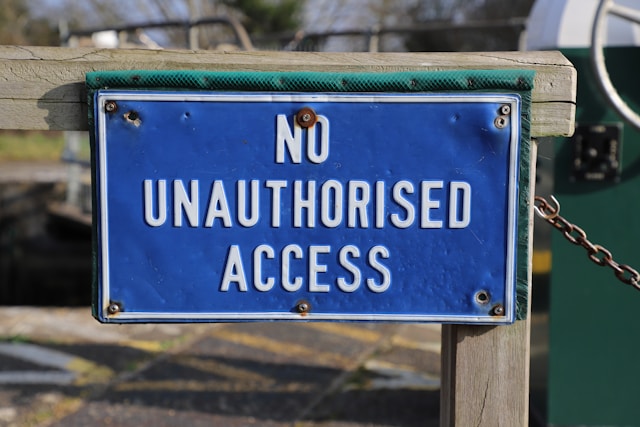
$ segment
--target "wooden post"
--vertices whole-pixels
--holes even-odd
[[[527,426],[529,413],[530,319],[530,301],[529,301],[526,320],[517,321],[512,325],[503,327],[459,325],[443,325],[441,343],[442,376],[441,381],[441,426]],[[531,199],[535,193],[535,162],[537,145],[533,142],[531,154],[532,158],[531,179]],[[533,211],[529,210],[529,253],[532,253]],[[531,293],[531,266],[529,266],[528,281]]]
[[[415,70],[492,69],[531,69],[536,71],[532,96],[532,137],[559,135],[567,136],[573,134],[576,96],[576,70],[559,52],[423,53],[337,53],[239,52],[120,50],[103,49],[0,46],[0,129],[61,130],[87,130],[87,103],[84,85],[85,73],[98,70],[127,70],[136,69],[280,71],[364,71],[389,72]],[[510,326],[447,326],[443,327],[442,426],[526,426],[528,422],[529,347],[530,325],[527,319]]]

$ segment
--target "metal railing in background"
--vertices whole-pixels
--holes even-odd
[[[322,51],[322,47],[328,38],[339,37],[359,37],[363,39],[363,51],[374,52],[381,52],[381,39],[386,36],[416,36],[421,34],[449,32],[454,31],[476,31],[484,32],[492,30],[510,30],[516,34],[516,41],[512,50],[525,50],[527,18],[521,17],[508,18],[510,19],[496,20],[470,21],[460,23],[449,21],[437,21],[416,25],[382,27],[377,25],[367,28],[357,28],[317,32],[308,32],[303,30],[265,35],[253,38],[254,44],[259,47],[268,46],[279,47],[279,50],[294,51]]]
[[[65,23],[61,23],[60,30],[61,45],[66,46],[78,46],[80,38],[91,38],[96,34],[108,32],[116,35],[117,44],[111,47],[122,47],[128,43],[132,35],[136,38],[138,43],[141,47],[154,48],[162,48],[161,44],[146,35],[149,30],[163,30],[176,29],[183,32],[183,44],[174,47],[194,49],[200,49],[199,33],[203,27],[210,26],[226,27],[231,33],[234,39],[221,41],[225,45],[233,45],[242,50],[253,50],[253,44],[244,26],[236,19],[232,17],[220,16],[218,17],[210,17],[194,20],[177,20],[129,24],[118,26],[70,30]]]

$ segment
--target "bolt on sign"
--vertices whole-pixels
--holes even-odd
[[[96,262],[97,289],[93,313],[102,322],[175,322],[287,320],[362,320],[505,324],[515,320],[515,299],[521,97],[514,93],[302,93],[227,91],[99,89],[93,95]]]

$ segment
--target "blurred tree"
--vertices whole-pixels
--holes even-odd
[[[230,17],[242,21],[250,35],[276,32],[298,28],[299,24],[299,13],[304,2],[296,0],[129,0],[123,2],[108,0],[59,0],[55,2],[42,0],[5,0],[19,5],[26,2],[35,10],[39,9],[42,17],[54,22],[58,20],[65,20],[71,32],[87,29],[101,29],[120,28],[127,25],[179,21],[183,22],[216,16]],[[202,25],[199,32],[199,48],[216,48],[222,45],[226,48],[235,42],[235,36],[230,26],[218,24]],[[185,28],[177,26],[172,29],[165,29],[162,35],[159,30],[149,31],[149,35],[163,47],[187,47],[190,36],[185,36]],[[129,37],[132,43],[138,43],[135,33]]]
[[[49,23],[46,19],[42,18],[33,19],[29,6],[22,0],[4,0],[0,12],[0,44],[27,45],[58,45],[59,41],[57,29]]]
[[[297,29],[300,23],[299,16],[303,2],[296,0],[280,0],[276,1],[262,0],[222,0],[223,4],[236,10],[242,14],[242,21],[247,30],[250,34],[264,34],[275,33]]]

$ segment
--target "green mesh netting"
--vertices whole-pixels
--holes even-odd
[[[95,91],[102,89],[151,90],[245,91],[286,92],[394,92],[399,93],[450,92],[466,92],[518,93],[522,98],[521,113],[520,167],[516,296],[516,314],[518,320],[526,318],[528,297],[529,235],[530,186],[529,181],[531,163],[530,142],[530,122],[531,94],[535,72],[531,70],[459,70],[437,71],[371,72],[276,72],[242,71],[164,70],[128,70],[124,71],[100,71],[87,73],[86,80],[89,102],[92,106]],[[89,108],[89,127],[93,129],[93,108]]]
[[[534,72],[525,70],[481,70],[427,71],[416,71],[385,73],[357,72],[352,73],[306,72],[246,72],[220,71],[161,71],[142,70],[138,71],[109,71],[88,73],[86,77],[87,87],[91,90],[104,88],[155,89],[260,91],[331,92],[422,92],[445,91],[472,91],[481,90],[527,92],[532,90]]]

